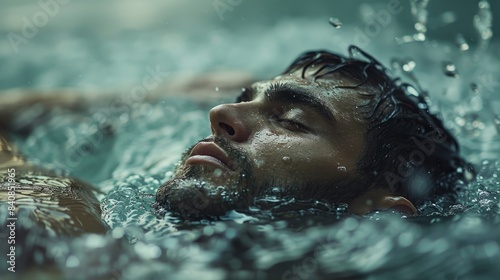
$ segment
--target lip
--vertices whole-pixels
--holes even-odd
[[[200,142],[195,146],[191,152],[189,157],[186,161],[186,164],[207,164],[224,169],[226,169],[230,171],[234,171],[234,165],[227,155],[219,146],[212,142]]]

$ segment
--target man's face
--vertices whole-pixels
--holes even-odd
[[[228,210],[245,208],[254,203],[254,198],[265,195],[293,196],[299,199],[323,199],[332,202],[340,202],[350,191],[347,182],[354,182],[359,175],[356,166],[362,155],[365,144],[365,135],[366,125],[359,111],[361,106],[367,102],[366,98],[351,89],[340,89],[335,87],[352,83],[341,77],[314,81],[300,78],[300,71],[256,83],[242,93],[242,102],[238,103],[217,105],[209,113],[212,135],[190,148],[184,155],[173,179],[164,184],[158,191],[157,199],[164,208],[187,217],[203,217],[207,215],[222,215]]]

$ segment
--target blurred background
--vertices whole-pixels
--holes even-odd
[[[389,46],[395,51],[395,38],[415,33],[415,17],[412,13],[412,3],[425,5],[427,1],[338,1],[316,0],[312,1],[286,0],[166,0],[137,1],[133,0],[15,0],[0,3],[0,89],[20,87],[52,88],[57,87],[70,87],[90,89],[111,88],[133,84],[144,76],[144,67],[159,64],[162,69],[172,72],[200,73],[213,70],[232,69],[251,72],[260,77],[277,74],[300,53],[307,49],[328,48],[338,52],[345,52],[345,47],[356,42],[356,31],[364,31],[367,26],[374,34],[363,47],[376,55],[389,58],[389,54],[383,51]],[[455,43],[458,33],[472,46],[478,42],[478,33],[473,24],[474,17],[478,12],[478,1],[429,1],[427,5],[427,39]],[[402,8],[395,14],[389,13],[390,18],[379,18],[377,30],[377,16],[390,5]],[[339,30],[327,23],[330,17],[336,18],[343,24]],[[491,10],[493,14],[500,9],[500,3],[491,0]],[[493,21],[492,34],[498,34],[500,30],[499,21]]]

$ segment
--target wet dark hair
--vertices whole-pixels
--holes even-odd
[[[398,78],[391,78],[388,70],[378,61],[370,55],[355,46],[349,46],[348,57],[322,50],[302,53],[282,74],[301,71],[302,78],[323,79],[332,78],[334,74],[340,74],[354,81],[352,85],[337,86],[337,88],[347,88],[358,89],[354,92],[371,98],[369,103],[359,107],[368,124],[366,135],[366,145],[361,159],[357,165],[361,177],[353,188],[351,200],[367,190],[381,187],[390,189],[394,194],[404,196],[417,206],[427,202],[453,203],[456,199],[458,188],[457,180],[469,181],[474,177],[473,167],[460,157],[457,141],[443,125],[442,121],[430,112],[426,100],[427,96],[426,92],[403,82]]]

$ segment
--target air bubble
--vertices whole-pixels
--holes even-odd
[[[342,172],[346,172],[347,170],[348,169],[344,166],[338,166],[337,169]]]

